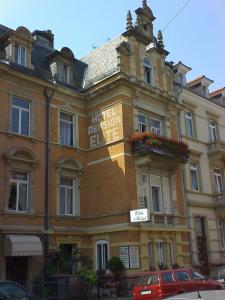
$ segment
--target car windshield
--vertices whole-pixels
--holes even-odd
[[[149,275],[140,277],[138,281],[138,285],[147,285],[158,284],[158,275],[156,274],[151,274]]]

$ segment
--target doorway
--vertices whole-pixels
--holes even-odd
[[[207,238],[205,232],[205,221],[204,217],[196,217],[195,219],[195,223],[196,235],[197,245],[198,257],[200,265],[200,270],[202,273],[207,275],[209,271],[208,260],[207,242]]]
[[[26,286],[27,280],[27,274],[29,258],[28,256],[7,256],[6,259],[6,280],[10,280],[15,281],[19,283],[24,286]]]

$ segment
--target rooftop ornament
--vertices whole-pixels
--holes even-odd
[[[156,135],[155,133],[149,132],[135,132],[130,138],[130,142],[132,146],[133,153],[138,154],[145,154],[150,153],[167,156],[172,158],[178,162],[179,163],[185,164],[188,162],[190,151],[187,144],[185,143],[176,141],[176,140],[161,136]]]

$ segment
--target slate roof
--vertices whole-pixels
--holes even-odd
[[[34,67],[34,70],[29,69],[18,64],[11,62],[9,63],[4,61],[0,61],[1,63],[5,63],[9,64],[12,68],[27,74],[33,76],[49,81],[53,81],[52,75],[48,61],[46,57],[55,52],[57,50],[48,48],[42,45],[36,41],[34,41],[31,56],[31,62]],[[56,83],[62,85],[65,87],[78,91],[82,91],[82,86],[85,68],[87,67],[85,63],[75,59],[73,63],[74,65],[73,75],[75,84],[75,86],[70,85],[63,82],[58,82]],[[11,30],[11,29],[0,24],[0,38],[7,32]],[[1,48],[1,42],[0,45]]]
[[[80,60],[88,65],[85,71],[84,76],[83,87],[84,89],[104,78],[117,72],[118,71],[118,61],[116,48],[124,41],[125,41],[125,37],[121,35],[111,40],[102,46],[94,50],[86,56]]]

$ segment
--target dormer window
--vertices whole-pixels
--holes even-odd
[[[25,67],[26,65],[26,48],[20,45],[15,45],[15,63],[16,63]]]
[[[144,74],[144,78],[145,82],[152,85],[153,83],[153,70],[151,61],[147,58],[144,58],[143,63]]]

